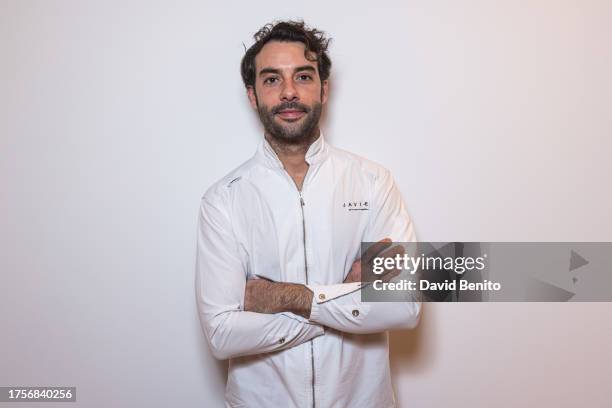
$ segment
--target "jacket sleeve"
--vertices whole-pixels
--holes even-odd
[[[235,239],[230,220],[222,205],[215,204],[203,197],[199,213],[195,286],[197,306],[203,331],[214,356],[219,359],[225,359],[280,350],[298,345],[324,333],[323,327],[293,313],[265,314],[243,311],[243,303],[247,272],[247,255]]]
[[[408,291],[402,293],[403,301],[387,302],[362,302],[360,289],[363,285],[359,282],[345,284],[308,286],[314,293],[311,309],[310,321],[341,331],[351,333],[371,333],[396,329],[410,329],[416,327],[420,318],[421,302]],[[387,237],[391,238],[393,242],[415,242],[416,238],[413,226],[398,188],[391,175],[387,170],[382,169],[373,184],[373,195],[370,223],[364,237],[364,242],[375,242]]]

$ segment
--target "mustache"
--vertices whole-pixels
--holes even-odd
[[[283,110],[300,110],[306,112],[307,114],[310,110],[307,106],[297,102],[286,102],[272,108],[272,114],[276,114]]]

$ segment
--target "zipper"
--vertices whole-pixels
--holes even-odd
[[[305,203],[302,195],[302,191],[300,190],[299,192],[299,196],[301,212],[302,218],[303,238],[304,260],[305,280],[307,285],[309,284],[308,269],[307,263],[306,242],[306,235],[305,222],[304,209]]]
[[[306,240],[306,234],[305,221],[304,210],[305,202],[303,198],[302,191],[298,190],[299,194],[299,198],[302,218],[303,236],[304,262],[305,278],[307,286],[309,284],[308,269],[307,263]],[[314,351],[313,340],[310,340],[311,368],[312,376],[312,380],[311,384],[312,388],[312,407],[315,408],[315,370]]]
[[[302,193],[302,191],[284,168],[283,169],[283,173],[290,183],[294,186],[298,193],[299,197],[299,202],[302,219],[302,236],[304,255],[304,267],[306,286],[309,282],[306,247],[306,231],[304,210],[305,202]],[[315,397],[315,370],[314,351],[313,340],[309,340],[310,346],[311,368],[311,374],[312,408],[316,408]],[[308,169],[302,183],[302,188],[304,187],[309,171]]]

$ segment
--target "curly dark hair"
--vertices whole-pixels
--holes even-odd
[[[327,53],[327,49],[331,38],[326,38],[324,32],[307,26],[303,21],[281,21],[267,24],[254,34],[255,43],[246,51],[241,62],[241,74],[245,87],[255,86],[256,71],[255,66],[255,57],[269,41],[294,42],[301,42],[305,44],[305,58],[310,61],[317,61],[318,70],[321,81],[328,80],[331,68],[331,61]],[[311,56],[312,52],[317,56]]]

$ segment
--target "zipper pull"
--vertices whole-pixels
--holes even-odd
[[[300,201],[300,203],[302,207],[305,206],[305,203],[301,193],[301,191],[299,195]]]

